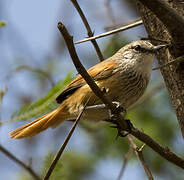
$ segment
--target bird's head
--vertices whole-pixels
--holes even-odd
[[[150,73],[151,71],[155,53],[162,48],[168,46],[166,45],[161,45],[155,46],[149,42],[144,40],[138,40],[126,45],[117,52],[117,55],[124,61],[122,62],[126,62],[129,67],[131,66],[136,68],[136,69],[142,73]]]

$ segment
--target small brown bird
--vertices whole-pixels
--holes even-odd
[[[150,43],[146,41],[140,40],[131,43],[123,47],[115,54],[113,56],[94,66],[88,70],[89,75],[93,78],[99,87],[99,88],[103,89],[105,88],[107,96],[113,101],[118,102],[126,109],[131,107],[143,94],[149,82],[150,76],[152,69],[152,65],[154,58],[154,53],[161,48],[165,47],[165,45],[154,46]],[[94,106],[97,105],[102,104],[101,100],[94,94],[88,85],[82,77],[78,76],[73,80],[57,98],[56,101],[61,104],[57,109],[23,126],[18,128],[9,134],[11,138],[21,138],[30,137],[35,135],[41,132],[50,127],[56,127],[61,123],[66,120],[75,120],[79,113],[83,108],[86,101],[89,99],[88,106],[85,110],[80,120],[85,120],[98,121],[108,119],[109,114],[108,110],[104,107],[99,108]]]

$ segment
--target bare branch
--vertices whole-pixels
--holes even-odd
[[[41,180],[41,178],[36,174],[32,168],[22,162],[22,161],[15,157],[15,156],[2,146],[0,144],[0,151],[3,153],[9,158],[22,167],[36,180]]]
[[[142,20],[137,20],[136,22],[129,24],[129,23],[126,25],[117,29],[104,33],[103,33],[99,35],[94,36],[89,38],[86,38],[82,40],[75,42],[75,44],[77,44],[89,41],[95,39],[101,38],[107,36],[120,32],[124,31],[131,28],[141,25],[143,23]]]
[[[121,178],[122,178],[126,167],[128,162],[132,155],[133,151],[132,147],[130,147],[127,153],[124,157],[123,160],[123,164],[119,174],[117,180],[121,180]]]
[[[158,70],[162,68],[166,67],[170,65],[174,65],[172,64],[178,63],[184,61],[184,56],[181,56],[167,63],[152,69],[153,70]]]
[[[181,158],[167,148],[163,147],[156,142],[150,137],[146,134],[136,129],[132,124],[131,129],[125,120],[121,112],[117,111],[116,107],[99,88],[94,81],[89,75],[81,63],[79,59],[74,46],[73,39],[68,32],[64,25],[60,22],[58,24],[58,28],[64,38],[69,51],[70,55],[77,70],[82,76],[93,91],[97,97],[99,97],[102,101],[107,107],[107,108],[111,110],[111,112],[117,115],[117,122],[118,120],[120,130],[128,131],[131,134],[143,142],[150,147],[164,158],[176,165],[184,169],[184,159]]]
[[[61,156],[69,141],[79,121],[84,111],[86,106],[89,101],[90,97],[89,98],[86,102],[82,110],[81,111],[73,124],[73,125],[70,131],[64,141],[64,142],[56,155],[47,172],[44,178],[44,180],[48,180],[52,173],[55,167]]]
[[[149,168],[144,159],[143,155],[142,150],[145,144],[140,148],[138,148],[131,135],[128,135],[127,137],[131,145],[140,161],[149,180],[154,180],[151,172]]]
[[[116,29],[119,27],[121,27],[125,26],[129,24],[133,24],[139,21],[141,21],[141,20],[140,16],[139,18],[129,21],[130,22],[126,24],[123,22],[124,23],[120,23],[109,25],[104,27],[105,30],[107,31],[111,30]]]
[[[71,0],[71,1],[78,12],[85,26],[89,37],[93,37],[94,33],[93,33],[87,20],[84,14],[77,1],[78,0]],[[101,61],[105,60],[104,59],[99,47],[95,39],[91,40],[91,41],[95,49],[100,60]]]
[[[164,147],[159,144],[155,141],[149,136],[143,132],[140,131],[134,127],[132,127],[130,133],[131,134],[138,139],[143,142],[151,148],[161,156],[166,159],[170,162],[174,164],[183,169],[184,169],[184,159],[180,157],[171,151],[168,147]]]

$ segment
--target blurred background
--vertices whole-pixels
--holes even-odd
[[[77,73],[73,65],[63,39],[58,31],[57,26],[58,21],[62,21],[74,37],[74,42],[86,38],[87,36],[86,30],[77,12],[70,0],[34,0],[30,1],[18,0],[0,0],[0,22],[5,21],[6,25],[0,27],[0,114],[1,121],[0,132],[0,144],[21,160],[32,167],[39,176],[44,175],[51,162],[53,157],[63,142],[72,125],[72,122],[66,122],[54,130],[50,129],[35,137],[23,140],[14,140],[9,138],[8,133],[17,127],[36,117],[49,111],[57,106],[55,98]],[[143,180],[147,178],[142,167],[135,154],[131,149],[126,138],[118,138],[116,141],[116,130],[109,127],[108,123],[97,123],[81,122],[75,131],[59,163],[51,178],[55,180],[59,179],[64,180],[111,180],[117,179],[119,174],[126,159],[127,159],[127,164],[121,179],[139,179]],[[167,146],[182,156],[184,145],[177,122],[175,114],[170,103],[167,91],[165,88],[162,77],[159,71],[154,71],[148,88],[142,100],[128,112],[127,118],[129,118],[136,127],[143,130],[162,145]],[[95,35],[111,30],[111,25],[117,25],[113,28],[119,27],[119,24],[125,24],[139,17],[135,6],[134,1],[122,0],[95,0],[91,1],[83,0],[77,0],[87,18]],[[146,145],[143,152],[146,161],[156,179],[166,180],[175,180],[184,179],[182,170],[162,158],[150,149]],[[120,48],[127,43],[147,36],[143,25],[142,25],[126,31],[97,40],[100,48],[105,58],[111,56]],[[28,180],[32,178],[28,173],[17,164],[0,152],[0,163],[1,179],[13,179]],[[88,68],[99,62],[98,57],[91,42],[87,42],[76,45],[78,54],[83,64]],[[135,140],[139,148],[143,143]],[[157,66],[156,61],[154,66]]]

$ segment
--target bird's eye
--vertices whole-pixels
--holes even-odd
[[[133,48],[137,51],[141,51],[142,49],[140,45],[137,45]]]

